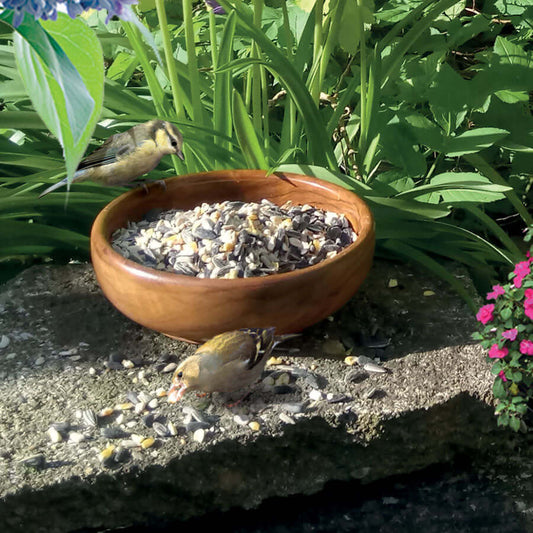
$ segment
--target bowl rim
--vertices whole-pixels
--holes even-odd
[[[115,258],[114,262],[118,269],[154,282],[189,287],[221,288],[228,289],[234,285],[238,289],[259,287],[264,288],[278,283],[289,282],[295,278],[303,279],[328,266],[341,261],[347,256],[352,254],[371,239],[372,253],[374,248],[375,222],[372,212],[365,201],[351,190],[315,177],[291,172],[276,172],[268,176],[300,180],[329,190],[342,192],[343,196],[353,197],[370,222],[358,236],[357,240],[346,247],[335,256],[331,258],[327,258],[311,266],[287,272],[247,278],[201,278],[160,270],[145,266],[123,256],[112,247],[110,239],[111,235],[107,238],[104,231],[106,221],[114,208],[132,196],[138,193],[139,188],[125,192],[107,204],[98,214],[93,223],[90,240],[92,258],[97,239],[105,244],[105,248],[110,255],[106,260],[103,254],[105,263],[111,263],[109,257]],[[181,175],[165,178],[164,182],[186,178],[191,180],[200,178],[207,179],[216,178],[212,181],[223,179],[237,181],[267,177],[266,171],[260,170],[237,169],[237,170],[219,170]],[[161,187],[160,183],[155,182],[148,185],[147,195],[152,187]]]

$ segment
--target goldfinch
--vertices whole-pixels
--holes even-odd
[[[168,402],[174,403],[181,399],[186,392],[195,391],[207,393],[216,392],[234,392],[251,385],[259,379],[269,356],[275,346],[281,342],[298,335],[294,334],[274,336],[275,327],[242,329],[228,332],[217,335],[199,347],[195,353],[180,364],[176,369],[173,376],[171,387],[168,393]]]
[[[122,186],[154,169],[165,155],[174,154],[183,159],[182,146],[183,142],[181,133],[172,123],[161,120],[152,120],[145,123],[137,125],[124,132],[112,135],[97,149],[81,161],[74,175],[73,182],[80,182],[88,180],[109,186]],[[68,183],[66,178],[42,191],[39,198]]]

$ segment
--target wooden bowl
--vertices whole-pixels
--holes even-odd
[[[266,176],[263,170],[232,170],[201,173],[165,179],[166,191],[159,183],[150,184],[148,194],[141,187],[123,194],[107,205],[96,217],[91,234],[91,256],[97,279],[105,295],[117,309],[134,321],[169,336],[193,342],[202,342],[221,332],[247,327],[276,327],[279,334],[297,332],[327,317],[351,298],[366,277],[372,263],[375,240],[373,217],[365,202],[352,192],[324,181],[298,174],[282,173]],[[357,240],[336,256],[304,269],[261,277],[234,279],[202,279],[153,269],[128,260],[111,248],[110,239],[113,232],[131,221],[138,221],[152,208],[174,208],[189,209],[204,202],[211,203],[224,200],[259,201],[265,197],[280,206],[289,200],[296,204],[308,204],[346,215],[358,235]]]

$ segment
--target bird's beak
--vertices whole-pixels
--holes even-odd
[[[180,149],[178,149],[176,153],[177,156],[182,160],[184,160],[184,155],[182,150]]]
[[[185,383],[175,384],[173,383],[171,387],[168,392],[167,397],[169,403],[175,403],[179,401],[184,395],[188,388]]]

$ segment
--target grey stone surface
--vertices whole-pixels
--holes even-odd
[[[189,395],[178,405],[169,405],[162,396],[155,407],[138,414],[129,408],[98,419],[99,427],[85,427],[78,410],[113,408],[128,401],[128,391],[153,395],[168,388],[171,374],[162,371],[168,362],[177,361],[193,351],[194,347],[140,327],[112,308],[98,288],[90,265],[33,267],[5,285],[0,296],[0,335],[6,335],[10,343],[0,350],[0,530],[56,533],[85,528],[117,527],[159,519],[184,519],[236,506],[252,508],[268,497],[317,492],[329,480],[359,479],[364,483],[453,459],[457,453],[476,453],[507,437],[497,430],[492,412],[491,376],[482,350],[470,342],[470,334],[476,327],[471,311],[445,284],[409,267],[378,261],[361,290],[343,309],[294,340],[279,355],[284,365],[268,367],[265,380],[254,388],[253,393],[236,407],[227,407],[228,399],[218,394],[209,399]],[[157,439],[149,449],[131,448],[117,461],[101,462],[98,454],[112,444],[116,447],[138,435]],[[347,346],[355,356],[378,357],[387,373],[365,372],[344,362]],[[186,407],[193,405],[208,419],[201,443],[194,439]],[[151,424],[154,419],[177,426],[178,436],[159,437]],[[118,427],[134,437],[110,439],[100,431]],[[276,393],[268,384],[287,373],[290,381]],[[55,422],[64,439],[52,443],[48,430]],[[85,434],[85,440],[75,444],[67,439],[72,432]],[[36,468],[25,465],[23,460],[37,454]],[[259,422],[257,432],[242,421]],[[302,402],[306,406],[302,414],[293,412]]]

